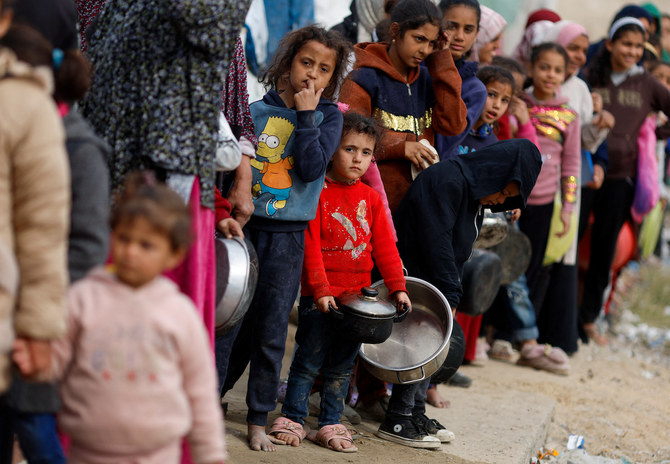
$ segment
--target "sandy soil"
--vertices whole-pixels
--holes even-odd
[[[490,360],[484,367],[465,366],[463,372],[474,379],[473,390],[492,394],[503,389],[511,389],[519,392],[540,393],[556,400],[554,416],[544,446],[565,452],[569,434],[583,435],[587,454],[619,459],[623,457],[635,463],[653,463],[670,462],[670,428],[667,421],[670,416],[670,400],[667,389],[670,379],[670,361],[659,352],[614,338],[608,346],[583,345],[571,359],[572,373],[566,378]],[[281,446],[277,453],[261,453],[247,450],[246,439],[244,392],[237,388],[227,396],[230,406],[227,422],[228,432],[227,436],[231,463],[282,463],[297,459],[301,462],[363,462],[367,463],[410,462],[435,462],[460,464],[470,462],[439,453],[411,449],[386,443],[373,436],[374,426],[365,423],[356,427],[362,436],[356,443],[360,451],[356,454],[342,454],[329,451],[310,443],[304,443],[298,451]],[[440,392],[447,398],[467,398],[463,390],[440,385]]]

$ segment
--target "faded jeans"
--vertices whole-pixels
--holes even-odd
[[[330,315],[319,312],[312,304],[313,300],[309,297],[303,297],[300,302],[299,313],[299,321],[296,337],[297,348],[290,369],[286,395],[282,409],[282,413],[291,420],[304,424],[303,419],[308,416],[309,396],[316,377],[321,372],[323,379],[320,413],[318,420],[319,427],[339,423],[343,412],[353,366],[361,344],[343,337],[335,321]]]

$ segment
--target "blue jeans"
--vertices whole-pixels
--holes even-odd
[[[320,412],[318,420],[319,427],[339,423],[343,412],[355,359],[362,344],[344,338],[338,331],[337,326],[331,316],[320,312],[313,307],[311,298],[302,298],[299,310],[299,323],[296,335],[297,348],[290,369],[286,395],[281,412],[290,419],[303,424],[303,420],[308,414],[310,392],[314,382],[320,371],[323,377]]]
[[[525,274],[522,274],[517,280],[505,286],[510,305],[509,306],[510,311],[508,315],[511,328],[513,331],[514,341],[518,341],[537,339],[539,335],[536,319],[535,309],[529,297],[529,291],[527,286]]]
[[[12,460],[13,434],[17,435],[22,453],[29,464],[66,464],[66,459],[56,432],[56,423],[54,414],[22,413],[3,407],[0,412],[0,464],[10,464]]]
[[[269,232],[245,227],[245,234],[251,241],[255,247],[259,262],[259,273],[256,291],[252,303],[241,324],[222,337],[216,339],[215,344],[216,363],[222,396],[233,387],[249,364],[250,368],[246,400],[248,408],[247,422],[253,425],[265,425],[267,421],[267,414],[276,408],[280,374],[285,347],[288,325],[288,318],[298,292],[304,252],[304,231],[288,232]]]
[[[314,23],[314,0],[264,0],[268,33],[267,63],[269,64],[272,56],[277,48],[281,40],[287,33],[292,31]]]

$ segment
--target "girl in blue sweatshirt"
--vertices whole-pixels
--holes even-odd
[[[276,396],[288,325],[288,317],[298,292],[304,252],[304,232],[309,221],[314,218],[328,162],[338,146],[342,130],[342,115],[332,99],[351,47],[337,32],[329,32],[317,26],[308,26],[286,36],[262,79],[271,89],[261,101],[254,102],[250,108],[259,141],[256,160],[250,160],[253,175],[252,188],[255,210],[244,231],[255,247],[259,263],[258,283],[253,301],[241,324],[219,339],[216,344],[217,366],[223,395],[232,388],[249,364],[250,368],[247,396],[248,441],[253,450],[273,451],[277,448],[266,437],[265,428],[268,413],[276,408]]]

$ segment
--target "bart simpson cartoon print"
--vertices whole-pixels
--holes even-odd
[[[268,161],[251,160],[251,166],[263,174],[261,180],[252,187],[252,193],[255,199],[268,192],[271,196],[264,209],[269,216],[275,215],[276,211],[285,207],[293,184],[289,172],[293,167],[294,160],[292,155],[282,159],[287,144],[296,126],[290,121],[284,118],[273,116],[268,118],[266,125],[258,139],[258,146],[257,155],[264,157]]]

